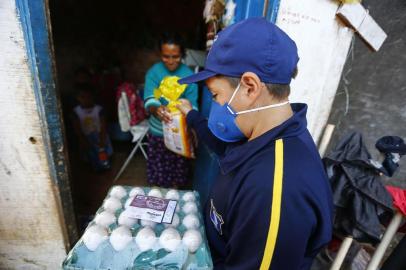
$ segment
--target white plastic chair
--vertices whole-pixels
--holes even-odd
[[[120,111],[120,104],[124,107],[126,112],[124,113],[128,115],[128,124],[120,122],[120,126],[121,124],[123,130],[123,123],[124,125],[124,130],[130,131],[133,137],[132,141],[135,145],[130,154],[120,169],[115,178],[113,182],[117,181],[124,171],[135,154],[139,148],[146,160],[148,158],[147,154],[143,146],[149,145],[147,143],[143,142],[149,130],[148,120],[144,120],[138,124],[134,126],[129,126],[130,117],[130,113],[128,105],[128,97],[123,91],[121,94],[121,98],[119,108]],[[123,112],[119,112],[119,114]]]

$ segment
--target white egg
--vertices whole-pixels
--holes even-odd
[[[91,225],[85,232],[82,238],[85,245],[90,251],[95,251],[100,244],[104,241],[108,239],[108,234],[107,230],[103,227],[99,225]]]
[[[130,197],[134,197],[138,195],[145,195],[145,193],[143,189],[139,187],[136,187],[132,188],[132,189],[129,194]]]
[[[102,213],[97,214],[94,220],[96,223],[97,224],[99,225],[107,228],[108,227],[112,224],[116,222],[116,218],[115,215],[110,212],[106,211],[100,212]]]
[[[145,220],[141,220],[140,222],[143,227],[151,227],[149,228],[154,229],[157,224],[156,222]]]
[[[197,216],[193,214],[189,214],[185,216],[182,222],[183,225],[188,229],[195,229],[199,228],[200,224],[200,222]]]
[[[171,200],[179,200],[180,198],[179,192],[176,190],[172,189],[170,190],[166,193],[165,198]]]
[[[176,214],[174,214],[172,221],[172,223],[170,224],[166,224],[164,225],[166,228],[171,227],[177,228],[175,227],[179,226],[180,222],[179,216]]]
[[[136,243],[140,249],[141,251],[145,251],[151,249],[154,245],[157,239],[156,238],[155,232],[149,227],[145,227],[138,232],[135,238]]]
[[[170,252],[174,252],[181,242],[181,238],[179,233],[176,229],[172,228],[167,228],[162,232],[160,237],[159,240],[160,245],[166,250]]]
[[[135,197],[131,197],[131,196],[126,200],[125,205],[125,209],[128,209],[126,208],[130,207],[131,202],[133,201]]]
[[[186,214],[194,214],[198,212],[198,209],[196,203],[190,201],[186,203],[185,204],[182,208],[183,212]]]
[[[187,246],[190,253],[195,253],[196,251],[200,246],[202,242],[202,238],[201,233],[197,230],[191,229],[193,230],[187,230],[184,234],[182,239],[182,243],[186,246]]]
[[[111,244],[116,251],[120,251],[124,249],[127,245],[128,243],[132,241],[132,235],[130,229],[125,226],[120,226],[113,231],[109,239]]]
[[[180,210],[180,206],[178,202],[175,212],[176,210],[177,213],[180,212],[181,208]]]
[[[110,194],[110,196],[114,197],[118,199],[121,199],[127,195],[127,191],[121,186],[115,186],[111,189]]]
[[[195,201],[196,199],[194,192],[188,191],[190,192],[186,192],[183,196],[183,198],[182,196],[183,201],[187,202],[191,201]]]
[[[138,222],[139,221],[135,218],[132,218],[130,215],[128,210],[124,210],[120,215],[118,219],[118,224],[121,225],[128,226],[126,227],[130,228]]]
[[[114,197],[109,197],[104,201],[103,206],[107,212],[108,211],[112,213],[115,213],[117,210],[122,208],[122,204],[121,204],[120,200]]]
[[[163,196],[160,190],[155,188],[153,188],[153,190],[152,188],[148,194],[148,196],[156,197],[160,198],[164,197]]]

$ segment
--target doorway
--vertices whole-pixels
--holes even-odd
[[[134,146],[128,133],[120,132],[117,119],[116,90],[117,86],[124,81],[132,82],[141,92],[146,71],[155,63],[160,60],[157,45],[160,36],[166,32],[175,32],[181,35],[187,48],[198,50],[205,50],[205,28],[202,16],[205,1],[189,1],[185,0],[169,1],[165,0],[143,1],[127,1],[113,2],[105,0],[97,1],[64,1],[50,0],[49,5],[57,73],[57,82],[63,113],[71,173],[70,181],[75,214],[80,234],[101,204],[117,173]],[[96,171],[83,160],[81,147],[75,132],[72,118],[73,110],[77,103],[75,83],[82,80],[89,82],[94,88],[96,102],[102,104],[113,148],[110,170]],[[146,161],[139,151],[131,161],[123,174],[114,184],[127,185],[147,185],[146,176]]]

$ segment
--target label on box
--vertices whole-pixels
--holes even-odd
[[[171,223],[176,210],[177,202],[176,200],[171,200],[149,196],[137,195],[130,204],[128,208],[129,214],[130,217],[139,219],[143,220],[152,221],[158,223]]]
[[[188,158],[194,158],[193,146],[192,146],[187,128],[186,120],[185,116],[179,112],[171,113],[172,119],[171,123],[163,123],[163,133],[165,146],[170,150],[180,155],[184,156]]]

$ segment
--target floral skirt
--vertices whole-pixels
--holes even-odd
[[[176,188],[185,185],[189,179],[190,175],[190,161],[187,159],[167,149],[164,143],[163,137],[154,136],[150,134],[148,138],[149,139],[147,169],[147,179],[150,184],[168,188],[172,187]]]

